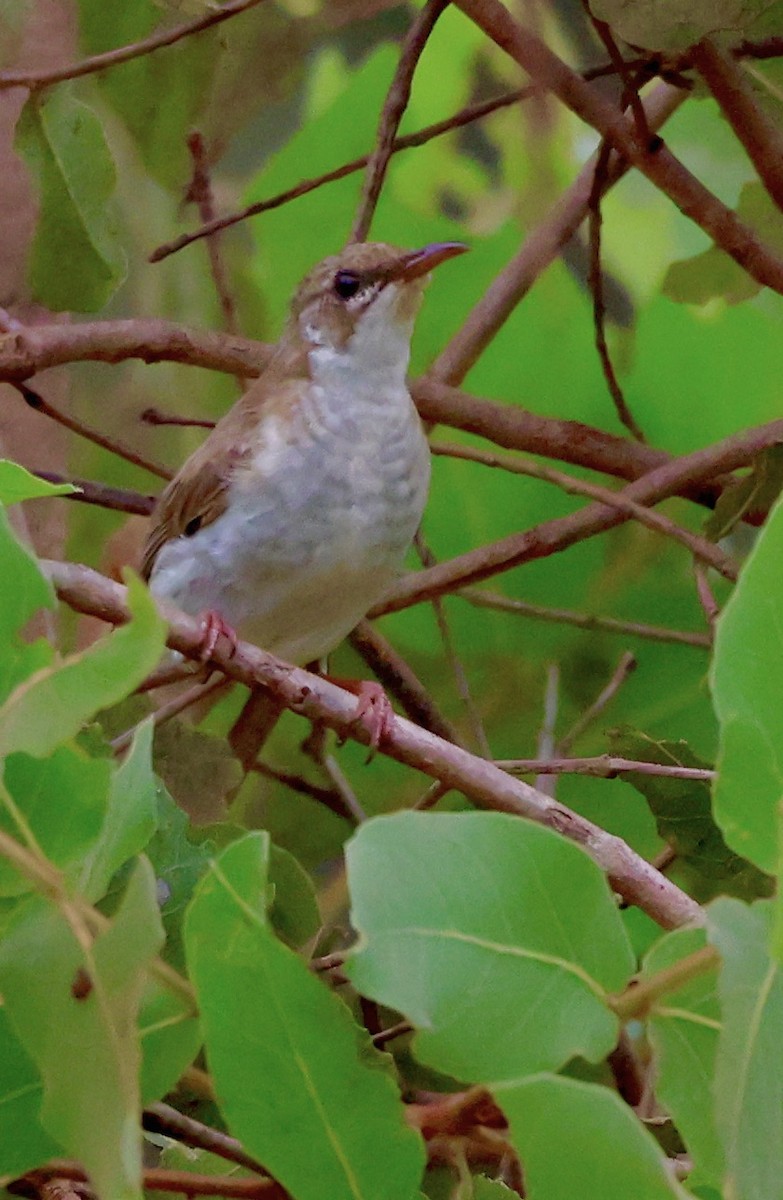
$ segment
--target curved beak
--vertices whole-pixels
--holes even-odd
[[[426,274],[436,266],[450,258],[463,254],[470,248],[464,244],[457,242],[431,243],[418,250],[412,251],[400,257],[387,272],[387,278],[408,281]]]

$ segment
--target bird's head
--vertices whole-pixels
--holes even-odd
[[[460,243],[434,243],[417,250],[406,251],[381,243],[358,243],[347,246],[340,254],[325,259],[304,278],[293,300],[289,330],[315,352],[328,356],[350,356],[378,367],[404,357],[405,369],[413,324],[430,271],[440,263],[465,251],[467,247]]]

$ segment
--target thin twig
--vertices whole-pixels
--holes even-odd
[[[697,596],[703,611],[712,636],[714,636],[718,619],[720,615],[720,608],[712,591],[705,566],[697,560],[693,560],[693,567]]]
[[[490,608],[552,623],[568,624],[583,629],[639,638],[651,641],[684,645],[704,650],[711,650],[712,640],[708,634],[677,630],[613,618],[581,613],[570,610],[544,607],[508,597],[501,594],[481,589],[466,588],[453,593],[477,607]]]
[[[272,1178],[238,1178],[233,1175],[212,1175],[161,1168],[147,1168],[142,1173],[141,1183],[145,1191],[160,1191],[181,1193],[187,1197],[204,1196],[217,1196],[239,1200],[290,1200],[289,1194]],[[49,1178],[64,1179],[80,1182],[88,1181],[81,1164],[58,1160],[28,1173],[24,1178],[44,1182]]]
[[[571,748],[578,739],[595,721],[612,701],[622,686],[637,667],[637,661],[632,653],[625,651],[621,657],[610,679],[593,702],[575,722],[569,731],[557,743],[556,752],[559,757],[567,756]]]
[[[401,609],[510,569],[524,562],[548,556],[624,522],[631,515],[604,504],[592,504],[571,515],[545,522],[531,529],[474,550],[421,572],[408,575],[393,587],[382,603],[370,611],[370,618]],[[741,431],[714,445],[679,458],[651,472],[622,490],[617,496],[646,505],[654,504],[700,481],[745,465],[767,446],[783,441],[783,419],[754,429]]]
[[[608,52],[612,63],[623,85],[623,107],[630,107],[635,124],[637,137],[641,146],[651,148],[652,136],[643,102],[639,94],[639,84],[634,78],[631,70],[624,61],[608,24],[594,16],[590,8],[588,0],[584,0],[584,6],[591,22]],[[645,82],[649,77],[642,68],[642,78]]]
[[[538,757],[544,760],[550,759],[555,752],[555,734],[559,704],[560,671],[557,663],[550,663],[547,668],[546,683],[544,694],[543,717],[537,739],[537,747]],[[551,773],[542,777],[536,776],[535,785],[537,789],[553,797],[556,793],[556,781]]]
[[[139,418],[142,422],[155,426],[167,426],[196,427],[210,429],[215,427],[216,422],[210,419],[189,417],[163,413],[152,405],[139,414]]]
[[[76,63],[51,69],[23,71],[0,71],[0,90],[12,87],[25,87],[32,90],[46,87],[64,80],[76,78],[101,71],[147,54],[205,30],[257,5],[262,0],[228,0],[228,2],[193,21],[166,30],[158,31],[138,42],[88,57]]]
[[[655,920],[667,928],[704,919],[699,905],[637,855],[626,843],[487,762],[394,715],[381,741],[379,751],[459,790],[477,806],[510,813],[540,822],[581,844],[608,875],[613,887],[629,903],[638,904]],[[235,648],[222,636],[213,651],[213,666],[248,688],[265,687],[285,706],[309,720],[326,723],[340,735],[368,745],[371,735],[363,723],[356,723],[356,697],[327,680],[286,663],[248,643],[239,642]],[[130,619],[125,588],[85,566],[42,559],[41,565],[61,600],[73,608],[117,625]],[[158,607],[169,625],[167,645],[187,657],[197,659],[203,650],[202,623],[162,602]]]
[[[520,759],[496,760],[495,765],[513,774],[581,774],[610,779],[627,772],[656,776],[711,782],[716,778],[716,771],[706,768],[695,768],[638,761],[607,755],[589,757],[561,757],[545,759]]]
[[[431,443],[432,453],[473,461],[494,468],[502,469],[550,482],[568,493],[589,497],[611,507],[615,507],[657,532],[677,541],[732,582],[738,578],[739,568],[728,555],[712,542],[677,525],[668,518],[646,506],[628,499],[625,490],[618,493],[597,485],[591,484],[530,460],[492,453],[454,444]]]
[[[608,168],[612,152],[611,144],[605,139],[601,144],[596,161],[594,181],[589,202],[589,239],[590,253],[589,286],[593,301],[593,319],[595,343],[604,377],[619,420],[639,442],[647,441],[642,430],[631,412],[616,374],[609,350],[606,332],[606,310],[601,253],[602,214],[601,197],[607,189]]]
[[[693,979],[715,970],[720,965],[721,959],[718,951],[713,945],[707,945],[651,975],[634,980],[621,994],[609,999],[610,1006],[623,1022],[636,1018],[644,1018],[659,998],[682,987]]]
[[[392,153],[397,130],[408,104],[414,73],[432,30],[450,0],[426,0],[425,4],[413,20],[401,47],[399,61],[382,109],[375,146],[370,158],[357,214],[349,238],[350,242],[362,242],[366,240]]]
[[[223,676],[196,684],[179,695],[174,697],[159,707],[154,713],[153,722],[156,728],[205,698],[210,697],[227,690],[231,685]],[[115,756],[119,756],[129,748],[138,727],[134,726],[113,739],[110,744]]]
[[[70,483],[79,488],[79,492],[63,497],[69,499],[113,510],[137,515],[148,516],[154,508],[156,497],[91,481],[47,471],[32,471],[37,477],[53,483]]]
[[[353,822],[354,817],[345,804],[337,790],[333,788],[328,789],[312,783],[301,776],[279,770],[259,760],[251,766],[252,771],[277,782],[289,788],[293,791],[306,796],[322,804],[341,818]]]
[[[75,434],[161,479],[168,480],[172,478],[172,472],[140,454],[117,439],[112,438],[94,429],[85,423],[63,412],[44,399],[40,394],[23,383],[14,382],[13,386],[17,389],[29,407],[60,424]]]
[[[159,246],[149,256],[149,262],[157,262],[203,238],[239,223],[249,218],[282,206],[325,185],[362,170],[368,165],[371,155],[365,154],[318,176],[308,179],[266,200],[256,202],[234,213],[222,217]],[[497,97],[465,107],[451,117],[395,139],[392,146],[392,154],[424,145],[436,138],[474,122],[502,109],[527,100],[541,89],[529,86],[502,93]],[[583,77],[588,81],[615,72],[611,63],[587,70]],[[641,66],[645,60],[634,60],[630,65]]]

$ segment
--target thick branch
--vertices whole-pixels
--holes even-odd
[[[783,139],[778,125],[771,121],[757,100],[741,68],[735,58],[721,50],[711,39],[705,39],[692,50],[693,63],[714,95],[724,115],[747,152],[769,194],[779,209],[783,212]]]
[[[667,928],[702,920],[700,907],[619,839],[480,758],[421,729],[402,718],[396,717],[380,751],[457,789],[478,806],[522,816],[548,826],[581,845],[607,873],[615,890]],[[282,704],[312,721],[321,721],[343,736],[369,744],[369,733],[356,719],[356,698],[323,678],[284,663],[250,644],[241,642],[234,653],[226,638],[220,638],[213,657],[215,666],[231,678],[251,688],[263,686]],[[73,608],[118,625],[129,619],[124,588],[84,566],[49,561],[42,564],[62,600]],[[198,659],[203,646],[203,624],[166,605],[159,606],[169,625],[168,646],[190,658]]]
[[[649,145],[640,145],[634,128],[612,103],[590,86],[550,50],[542,40],[519,25],[499,0],[455,0],[458,6],[492,39],[541,85],[551,91],[580,118],[599,132],[624,156],[671,199],[682,212],[697,224],[758,283],[783,293],[783,261],[747,226],[713,194],[657,138]]]

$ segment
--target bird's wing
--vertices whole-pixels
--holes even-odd
[[[264,444],[264,424],[275,412],[288,411],[297,402],[304,382],[301,378],[282,380],[274,373],[266,372],[221,420],[167,486],[158,500],[143,552],[141,573],[145,581],[149,579],[161,548],[169,541],[184,535],[191,535],[214,521],[225,511],[230,485],[237,472],[243,469]],[[260,477],[257,485],[264,486]]]

